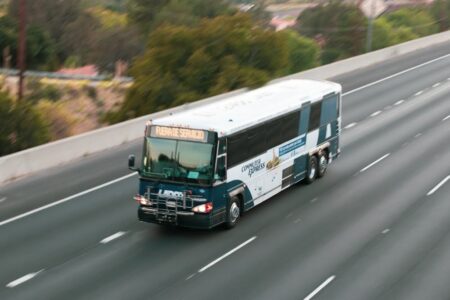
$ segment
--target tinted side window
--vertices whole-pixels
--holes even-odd
[[[259,126],[247,130],[229,137],[227,143],[227,163],[228,167],[232,167],[246,160],[250,159],[263,153],[269,149],[279,145],[298,136],[299,132],[300,112],[298,111],[279,118],[269,121]]]
[[[327,124],[337,119],[338,105],[338,101],[337,95],[332,95],[323,100],[322,110],[321,125]]]
[[[227,161],[228,167],[231,167],[237,164],[246,159],[247,153],[247,135],[246,133],[242,133],[229,137],[228,140],[228,144],[227,142],[228,150],[228,156]]]
[[[307,131],[311,131],[316,129],[319,127],[320,123],[321,107],[322,101],[314,103],[313,103],[311,107],[309,122],[309,130]]]
[[[281,119],[277,119],[270,121],[265,125],[266,141],[266,147],[267,149],[272,148],[278,145],[282,142],[282,135],[281,135],[283,128],[283,124]]]
[[[281,134],[283,137],[283,142],[285,142],[298,136],[299,134],[300,113],[299,111],[292,113],[282,118],[282,120],[283,126]]]
[[[251,129],[248,133],[247,141],[248,151],[248,158],[250,158],[258,155],[264,153],[267,149],[266,150],[265,132],[263,126],[258,126],[258,127]]]

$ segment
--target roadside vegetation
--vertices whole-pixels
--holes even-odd
[[[41,71],[55,71],[65,67],[73,68],[94,64],[101,73],[113,76],[118,61],[130,66],[125,74],[135,79],[131,87],[112,82],[99,84],[84,83],[75,88],[63,83],[50,83],[40,80],[28,79],[26,96],[23,103],[16,103],[14,92],[0,94],[7,118],[15,117],[19,107],[28,113],[36,123],[28,122],[21,123],[22,133],[25,127],[38,131],[34,137],[13,131],[17,124],[0,127],[1,155],[96,128],[243,87],[257,87],[272,79],[366,52],[368,18],[356,7],[337,0],[323,1],[317,6],[304,10],[299,16],[294,27],[276,32],[269,24],[271,17],[265,9],[265,5],[287,1],[239,0],[69,0],[62,1],[34,0],[27,2],[28,25],[27,30],[27,68]],[[450,25],[450,0],[436,0],[431,6],[407,7],[383,14],[374,20],[372,51],[449,29]],[[0,50],[7,55],[0,55],[0,64],[5,66],[7,56],[10,66],[15,66],[18,40],[18,1],[0,0]],[[239,11],[237,4],[253,4],[252,9],[245,12]],[[31,137],[24,143],[21,139],[22,135]],[[13,90],[6,83],[2,90]],[[100,87],[108,84],[108,89]]]

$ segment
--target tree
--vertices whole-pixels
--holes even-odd
[[[62,1],[48,0],[34,0],[32,1],[27,1],[27,20],[28,24],[32,24],[42,28],[49,33],[52,38],[56,41],[60,41],[62,37],[66,34],[66,26],[76,20],[83,11],[79,0],[66,0]],[[12,0],[10,2],[8,14],[13,19],[18,19],[18,1]]]
[[[127,3],[127,14],[130,22],[138,26],[144,34],[148,34],[152,28],[154,22],[157,14],[161,9],[165,5],[170,1],[168,0],[129,0]]]
[[[0,92],[0,156],[6,155],[15,152],[48,142],[50,138],[47,124],[41,115],[30,105],[24,102],[16,103],[4,92]]]
[[[363,52],[364,48],[366,27],[366,19],[360,10],[356,6],[344,4],[339,1],[335,0],[307,9],[300,14],[297,20],[297,30],[302,34],[312,38],[320,36],[325,40],[324,53],[321,60],[326,63],[331,61],[357,55]]]
[[[433,17],[438,23],[439,25],[440,31],[444,31],[449,29],[450,27],[450,0],[435,0],[432,4],[430,11],[430,13]]]
[[[109,28],[103,28],[97,32],[95,47],[90,50],[89,61],[95,62],[95,63],[100,69],[105,71],[114,72],[115,64],[119,59],[130,63],[134,57],[142,53],[144,49],[142,39],[137,29],[131,26],[116,26]]]
[[[32,25],[27,28],[26,36],[27,48],[26,64],[30,68],[37,68],[44,66],[53,61],[55,54],[55,45],[53,41],[47,33],[37,26]],[[12,59],[12,65],[15,66],[16,62],[18,39],[18,26],[15,20],[7,16],[0,17],[0,51],[9,46]],[[0,60],[3,64],[3,57],[0,57]]]
[[[188,25],[193,26],[199,23],[202,18],[213,18],[220,15],[226,15],[235,12],[231,8],[226,0],[216,0],[212,1],[208,0],[129,0],[128,5],[128,15],[131,22],[139,26],[144,34],[148,34],[152,30],[163,24]]]
[[[411,29],[413,33],[419,36],[424,36],[432,34],[438,32],[438,27],[437,23],[433,18],[426,10],[415,8],[402,8],[386,15],[385,17],[390,24],[395,28],[403,26]]]
[[[315,67],[320,65],[320,48],[314,40],[301,36],[296,32],[292,30],[286,30],[282,32],[286,35],[289,52],[289,62],[288,66],[287,73],[290,74],[298,72]]]
[[[55,45],[54,49],[58,57],[61,62],[65,61],[69,56],[78,56],[82,63],[86,63],[87,54],[95,45],[95,37],[97,29],[100,27],[100,22],[92,16],[89,12],[84,10],[82,4],[79,0],[66,0],[62,1],[48,0],[35,0],[31,1],[27,1],[27,23],[49,34],[47,35],[54,41]],[[8,16],[17,21],[18,17],[18,1],[10,1]]]
[[[374,21],[373,40],[373,50],[379,49],[400,43],[406,42],[406,41],[414,39],[419,37],[409,28],[404,26],[395,27],[384,17],[380,17]]]
[[[132,74],[135,80],[122,106],[117,112],[109,114],[109,121],[116,122],[142,115],[242,87],[256,87],[266,82],[271,78],[285,74],[288,63],[289,51],[284,34],[267,31],[257,27],[248,15],[236,15],[234,16],[221,16],[210,20],[206,19],[194,27],[167,25],[159,27],[150,36],[150,41],[146,52],[136,60],[132,70]]]

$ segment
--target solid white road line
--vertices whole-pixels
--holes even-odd
[[[380,233],[384,234],[386,234],[391,230],[389,228],[385,229]]]
[[[401,100],[397,101],[394,105],[397,106],[405,102],[405,100]]]
[[[120,231],[116,233],[101,240],[100,243],[105,244],[124,235],[127,232],[125,232]]]
[[[420,91],[415,93],[414,96],[418,96],[422,94],[423,94],[424,91],[422,90]]]
[[[429,196],[436,192],[436,191],[450,179],[450,175],[449,175],[445,178],[432,189],[427,193],[427,196]]]
[[[84,195],[100,189],[105,187],[116,183],[131,177],[137,175],[137,173],[131,173],[126,175],[110,181],[100,185],[84,191],[65,198],[35,209],[19,215],[6,220],[0,222],[0,226],[1,226],[5,225],[14,221],[25,217],[46,209],[60,204],[69,201],[73,199]]]
[[[435,88],[439,86],[440,86],[441,83],[439,82],[432,85],[434,86],[431,87]]]
[[[332,281],[334,280],[336,276],[334,275],[332,276],[331,276],[327,279],[312,292],[306,297],[305,296],[304,300],[309,300],[311,299],[318,293],[326,286]]]
[[[45,270],[43,269],[39,271],[34,273],[30,273],[19,278],[7,284],[6,287],[11,288],[13,288],[33,278],[43,271]]]
[[[378,159],[367,166],[360,170],[360,172],[363,172],[370,168],[376,164],[390,155],[390,153],[388,153]]]
[[[450,115],[447,116],[442,119],[442,121],[446,121],[446,120],[450,119]]]
[[[249,239],[243,243],[231,250],[215,260],[198,270],[199,274],[200,273],[206,270],[222,260],[235,252],[253,241],[257,238],[257,236],[253,236],[253,237]]]
[[[357,125],[358,124],[354,122],[352,123],[351,123],[345,126],[344,129],[349,129]]]
[[[377,84],[409,72],[427,65],[446,58],[450,56],[450,54],[447,54],[442,56],[423,63],[391,75],[378,80],[373,82],[357,88],[342,94],[344,96],[348,95],[366,88]],[[450,81],[450,78],[446,79]]]
[[[377,111],[373,113],[369,116],[371,117],[374,117],[382,113],[380,112],[382,111]]]

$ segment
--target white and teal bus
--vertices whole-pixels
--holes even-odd
[[[324,81],[300,80],[287,80],[191,109],[149,121],[146,126],[141,164],[136,169],[133,154],[129,158],[129,168],[139,172],[139,192],[134,198],[139,203],[138,214],[139,220],[152,223],[169,224],[195,228],[211,228],[220,224],[230,228],[236,224],[241,214],[300,181],[311,183],[325,174],[328,164],[338,157],[340,152],[339,139],[341,124],[341,88],[340,84]]]

